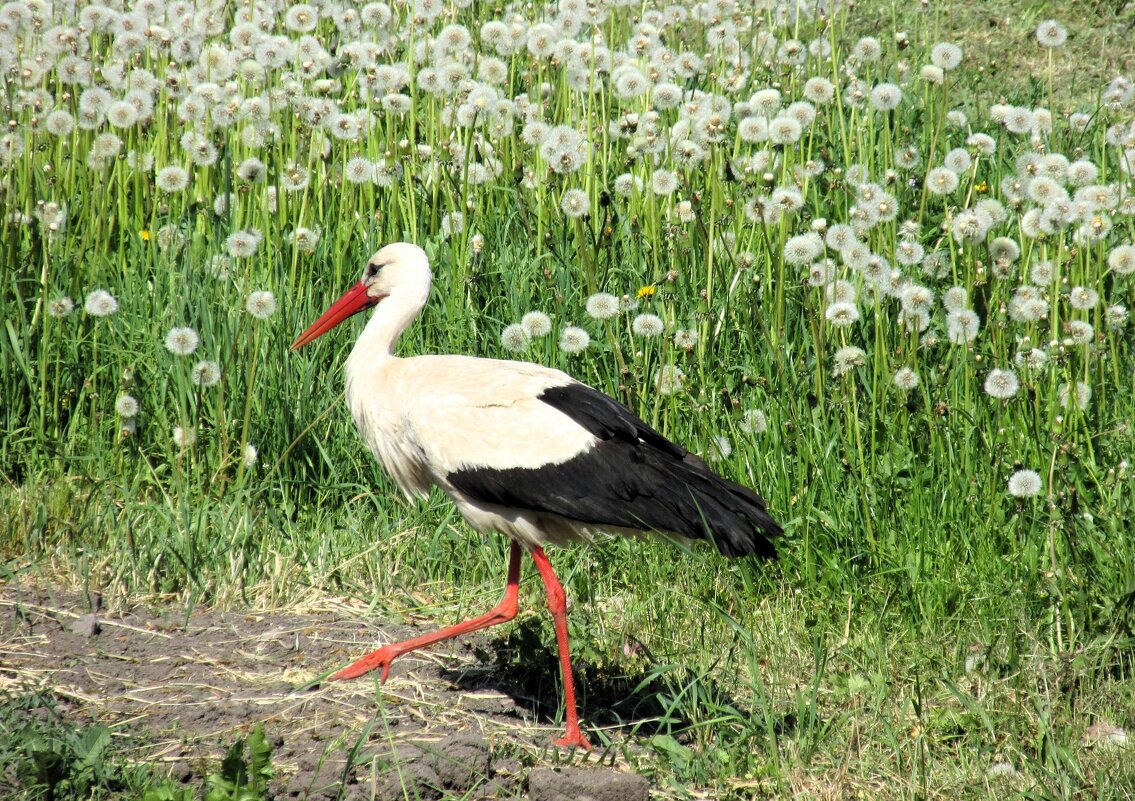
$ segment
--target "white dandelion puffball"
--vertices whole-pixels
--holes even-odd
[[[619,302],[617,297],[611,294],[602,292],[591,295],[587,300],[585,308],[588,315],[594,319],[601,320],[607,320],[616,316],[619,312]]]
[[[656,371],[655,376],[655,382],[656,390],[662,395],[672,395],[680,391],[684,388],[685,374],[681,369],[674,365],[665,365]]]
[[[115,403],[115,409],[118,415],[123,418],[134,418],[139,412],[140,406],[137,400],[131,395],[125,393],[118,396]]]
[[[664,330],[664,324],[661,318],[653,314],[645,313],[636,316],[632,322],[632,330],[635,335],[643,337],[656,337],[661,335]]]
[[[49,316],[56,318],[62,318],[71,314],[74,309],[74,302],[70,297],[64,296],[54,298],[48,302],[46,309]]]
[[[513,352],[521,352],[527,349],[530,343],[531,339],[529,332],[522,324],[516,323],[506,326],[502,331],[500,337],[501,345],[507,350]]]
[[[767,417],[764,411],[760,409],[752,408],[744,411],[740,422],[738,426],[742,432],[751,435],[755,435],[765,433],[768,427]]]
[[[918,375],[912,368],[903,366],[897,370],[894,376],[893,381],[897,388],[908,391],[917,388],[920,380]]]
[[[1109,268],[1117,274],[1128,274],[1135,273],[1135,245],[1125,244],[1115,248],[1109,253],[1108,260]]]
[[[1008,482],[1008,490],[1011,495],[1018,498],[1025,498],[1034,497],[1040,493],[1042,488],[1042,480],[1038,473],[1029,469],[1022,469],[1013,473]]]
[[[562,330],[559,342],[559,347],[562,352],[570,354],[574,354],[579,353],[587,349],[590,344],[590,335],[583,329],[576,326],[568,326]]]
[[[165,348],[175,355],[184,356],[192,354],[197,348],[200,342],[199,336],[195,330],[189,327],[175,327],[170,329],[165,338]]]
[[[1009,370],[1001,369],[994,369],[989,372],[984,383],[984,390],[989,396],[999,399],[1007,399],[1013,397],[1019,389],[1019,381],[1015,373]]]
[[[173,428],[172,433],[172,438],[176,446],[180,449],[187,449],[192,447],[196,441],[196,431],[191,427],[186,427],[178,426]]]
[[[84,303],[84,310],[88,315],[98,317],[105,317],[114,314],[118,309],[118,303],[114,296],[107,291],[99,289],[91,292],[86,296]]]
[[[532,311],[527,313],[521,318],[520,325],[524,327],[531,338],[547,336],[552,330],[552,323],[550,318],[547,314],[537,311]]]
[[[246,301],[246,310],[253,316],[259,319],[266,319],[271,317],[275,312],[277,308],[276,298],[272,292],[265,290],[258,290],[250,293]]]
[[[569,189],[565,191],[561,200],[561,210],[569,219],[578,219],[588,215],[590,206],[587,193],[581,189]]]
[[[189,180],[189,173],[184,169],[177,166],[167,166],[158,171],[155,177],[155,185],[161,191],[167,193],[175,193],[183,190],[188,186]]]
[[[251,468],[257,463],[258,457],[258,451],[255,445],[249,443],[244,446],[242,457],[242,462],[246,468]]]
[[[825,318],[832,326],[841,328],[851,326],[861,318],[857,307],[854,303],[844,302],[837,302],[829,305],[825,311]]]
[[[861,348],[854,346],[844,346],[837,350],[833,358],[832,373],[834,377],[841,377],[850,373],[854,368],[866,365],[866,353]]]
[[[219,364],[216,361],[204,360],[195,364],[191,372],[191,380],[195,385],[203,387],[210,387],[216,385],[221,380],[221,372]]]
[[[1066,41],[1068,36],[1067,29],[1053,18],[1040,23],[1036,30],[1036,37],[1038,42],[1042,47],[1051,48],[1061,47]]]
[[[708,455],[711,461],[722,461],[728,458],[732,453],[733,448],[731,443],[727,437],[720,435],[715,435],[711,441]]]

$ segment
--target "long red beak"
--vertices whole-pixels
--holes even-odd
[[[382,295],[374,297],[367,294],[367,286],[361,281],[350,289],[329,308],[291,344],[290,349],[296,350],[319,337],[353,315],[372,307],[386,296]]]

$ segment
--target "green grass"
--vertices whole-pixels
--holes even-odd
[[[1109,210],[1110,233],[1085,245],[1071,227],[1034,239],[1001,188],[1031,144],[989,121],[991,102],[1050,107],[1056,122],[1042,150],[1094,161],[1103,182],[1132,189],[1105,131],[1131,119],[1132,105],[1100,106],[1108,72],[1083,77],[1102,40],[1110,67],[1132,64],[1120,31],[1037,4],[1014,4],[1004,58],[994,58],[976,6],[943,6],[926,15],[890,3],[868,7],[775,30],[780,38],[825,39],[834,49],[794,67],[760,58],[731,90],[724,62],[678,83],[740,99],[774,83],[790,103],[813,75],[844,82],[843,61],[865,31],[883,43],[882,59],[854,67],[865,83],[901,82],[905,99],[893,113],[837,102],[824,107],[796,145],[772,150],[772,162],[747,173],[728,162],[764,149],[739,139],[734,121],[700,164],[684,166],[665,145],[658,163],[626,153],[647,141],[615,138],[607,125],[623,112],[645,113],[649,101],[575,92],[563,67],[522,56],[504,57],[508,98],[549,82],[543,121],[585,130],[592,145],[578,173],[554,174],[519,132],[497,136],[479,116],[474,128],[450,128],[453,101],[409,85],[410,113],[401,115],[358,97],[361,70],[332,63],[330,87],[293,75],[305,88],[371,113],[373,128],[356,142],[331,138],[323,155],[301,114],[271,113],[279,132],[261,145],[241,137],[247,122],[208,132],[220,158],[192,170],[187,190],[165,194],[124,158],[129,149],[153,154],[156,168],[186,164],[176,99],[157,91],[150,122],[117,131],[123,152],[94,170],[86,164],[92,131],[50,136],[12,83],[3,98],[20,139],[0,178],[0,320],[0,546],[12,576],[36,571],[117,597],[174,592],[182,604],[283,605],[312,592],[361,596],[392,617],[427,603],[443,621],[486,609],[500,593],[506,544],[469,532],[443,497],[407,505],[364,450],[343,404],[340,368],[358,322],[292,355],[286,345],[353,281],[379,243],[405,238],[427,248],[437,276],[431,303],[401,350],[507,356],[498,335],[532,309],[549,313],[556,328],[519,356],[562,368],[625,401],[674,439],[703,454],[723,435],[732,446],[716,467],[764,494],[787,532],[777,565],[757,565],[635,541],[567,549],[552,556],[575,603],[571,618],[575,648],[591,665],[626,670],[623,642],[641,640],[671,682],[674,729],[625,754],[666,795],[1026,798],[1130,798],[1129,754],[1081,742],[1094,721],[1134,727],[1131,685],[1135,575],[1130,460],[1135,448],[1131,325],[1108,326],[1105,307],[1133,305],[1135,281],[1108,268],[1108,252],[1133,238],[1132,214]],[[936,294],[929,329],[915,334],[902,325],[898,300],[869,290],[861,270],[837,269],[858,287],[859,322],[842,329],[824,322],[825,295],[784,259],[785,244],[817,222],[847,223],[858,204],[845,172],[856,163],[894,199],[899,215],[862,233],[863,243],[895,265],[897,241],[907,236],[944,258],[942,270],[901,269]],[[650,285],[637,310],[662,316],[667,335],[649,341],[631,334],[631,312],[606,323],[586,318],[584,300],[597,289],[632,297]],[[961,172],[959,189],[945,197],[927,193],[922,181],[972,131],[989,131],[998,147]],[[948,232],[960,211],[987,197],[1003,199],[1007,214],[981,241],[956,241]],[[1006,309],[1039,261],[1056,264],[1040,320],[1019,322]],[[962,285],[982,322],[973,344],[950,344],[941,294]],[[933,44],[945,39],[966,45],[965,60],[942,87],[917,78]],[[800,190],[803,208],[769,224],[749,221],[746,204],[788,184]],[[397,160],[403,174],[390,188],[341,179],[349,158]],[[1052,60],[1031,35],[1037,21],[1060,13],[1073,32]],[[213,269],[230,233],[250,227],[264,234],[255,255]],[[990,367],[1016,369],[1022,387],[1004,402],[981,389]],[[283,89],[290,69],[233,78],[239,95]],[[175,357],[162,343],[174,326],[192,326],[202,341],[193,356]],[[591,348],[573,357],[555,347],[559,329],[573,323],[589,330]],[[83,296],[100,287],[116,295],[119,311],[101,319],[81,312]],[[1006,481],[1021,467],[1041,475],[1038,497],[1011,498]],[[49,73],[34,81],[57,107],[75,110],[77,96]],[[705,27],[689,22],[671,35],[673,49],[705,51]],[[266,196],[292,162],[311,173],[306,189]],[[1013,239],[1021,255],[998,276],[989,246],[996,235]],[[244,311],[251,291],[272,290],[280,310],[262,321]],[[630,36],[632,13],[619,10],[599,27],[614,45]],[[480,23],[500,10],[481,3],[454,13],[479,42]],[[569,220],[558,207],[564,191],[585,190],[590,215]],[[123,393],[139,399],[136,429],[125,435],[114,402]],[[862,348],[864,364],[834,376],[832,357],[842,345]],[[160,81],[176,72],[161,50],[134,58]],[[670,196],[649,192],[655,166],[675,171],[680,189]],[[1081,381],[1093,390],[1085,409],[1061,403],[1060,386]],[[658,393],[655,375],[665,365],[685,372],[682,392]],[[222,380],[210,388],[192,383],[199,359],[217,361]],[[313,253],[294,248],[286,237],[299,226],[320,229]],[[616,177],[629,171],[649,189],[630,198],[613,195]],[[1068,288],[1091,287],[1103,298],[1092,310],[1071,307]],[[1013,367],[1016,353],[1036,345],[1049,355],[1038,370]],[[267,165],[264,183],[240,179],[237,166],[251,156]],[[49,201],[67,204],[58,232],[35,217]],[[1093,325],[1089,344],[1061,344],[1073,320]],[[920,374],[916,390],[897,390],[891,379],[905,365]],[[746,434],[744,411],[763,409],[769,430]],[[56,319],[45,304],[69,296],[81,309]],[[501,172],[482,184],[469,166],[497,159]],[[902,169],[895,155],[911,144],[921,153],[917,167]],[[677,328],[698,332],[689,352],[671,343]],[[679,111],[662,110],[660,136],[667,141]],[[464,211],[464,229],[446,234],[444,215]],[[1064,112],[1091,114],[1084,131],[1070,129]],[[192,448],[173,442],[174,426],[195,431]],[[1008,779],[987,774],[1001,760],[1017,770]],[[314,35],[330,43],[335,26],[324,19]],[[950,109],[966,112],[969,126],[947,124]],[[236,200],[218,212],[213,197],[231,190]],[[106,54],[111,37],[95,33],[93,49]],[[823,174],[793,176],[822,158]],[[678,202],[692,203],[693,221],[678,217]],[[259,452],[254,466],[241,461],[248,443]],[[894,45],[895,30],[907,31],[909,48]],[[10,46],[35,53],[32,36]]]

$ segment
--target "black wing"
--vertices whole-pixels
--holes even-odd
[[[701,459],[665,438],[619,402],[584,384],[573,383],[544,390],[537,398],[568,416],[600,440],[596,445],[566,461],[534,468],[465,467],[448,475],[453,486],[473,500],[526,510],[548,512],[598,527],[608,526],[676,533],[688,538],[708,539],[726,556],[753,554],[775,559],[775,550],[769,539],[783,532],[767,512],[764,500],[753,490],[715,475]]]

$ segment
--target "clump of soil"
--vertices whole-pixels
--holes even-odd
[[[168,774],[187,783],[198,781],[215,768],[229,746],[260,723],[272,745],[277,797],[301,799],[470,798],[522,797],[528,793],[526,768],[552,757],[551,739],[561,733],[559,724],[539,716],[557,705],[558,698],[520,698],[486,686],[475,654],[485,655],[484,640],[461,642],[408,655],[397,662],[381,689],[371,676],[347,682],[312,683],[380,644],[422,633],[414,627],[378,625],[359,617],[360,609],[329,600],[308,608],[273,611],[196,610],[189,614],[139,606],[109,614],[98,611],[98,601],[79,593],[9,585],[0,587],[0,694],[48,693],[56,700],[56,713],[77,726],[97,723],[134,735],[140,745],[137,761],[168,766]],[[578,798],[580,777],[569,772],[535,776],[532,798]],[[583,777],[589,788],[611,783],[614,793],[587,791],[594,798],[637,798],[623,783],[630,777],[608,769]],[[479,676],[467,682],[456,680],[464,668]],[[551,677],[543,684],[558,694],[557,682]]]

